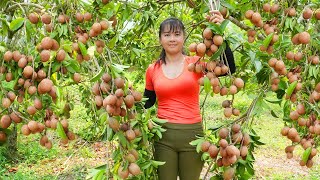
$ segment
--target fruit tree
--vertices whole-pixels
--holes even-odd
[[[292,142],[283,150],[288,158],[292,158],[295,146],[300,146],[305,150],[301,157],[300,165],[311,168],[313,164],[312,158],[316,155],[320,132],[320,110],[318,104],[320,97],[319,57],[320,49],[320,4],[317,0],[279,1],[186,0],[182,1],[143,0],[127,1],[103,0],[4,0],[0,1],[0,56],[1,100],[0,145],[5,145],[15,157],[17,136],[22,135],[40,134],[39,144],[50,150],[57,136],[62,145],[76,138],[76,132],[71,131],[68,123],[69,113],[74,106],[74,100],[70,100],[68,87],[73,86],[79,88],[78,101],[84,105],[94,125],[88,128],[90,140],[107,140],[113,153],[107,156],[106,165],[96,168],[88,177],[114,179],[156,179],[156,168],[164,163],[153,160],[152,143],[160,137],[165,130],[161,126],[165,121],[156,118],[154,108],[146,110],[143,106],[144,72],[148,65],[159,56],[161,50],[157,34],[160,22],[170,16],[179,17],[186,25],[186,54],[201,56],[198,62],[188,65],[188,71],[205,74],[199,81],[204,99],[201,105],[202,116],[211,110],[205,108],[206,100],[215,96],[224,96],[222,122],[217,126],[212,126],[209,121],[203,121],[205,135],[190,143],[195,146],[209,167],[204,179],[208,178],[208,172],[214,172],[211,178],[236,179],[248,179],[254,175],[253,165],[254,159],[252,152],[255,148],[263,143],[259,141],[259,136],[251,126],[256,116],[263,111],[269,110],[267,103],[279,104],[283,110],[283,114],[277,114],[271,110],[272,116],[277,117],[284,126],[280,133]],[[228,63],[222,60],[227,43],[231,46],[236,58],[237,71],[231,75]],[[242,93],[249,94],[253,97],[249,107],[239,107],[234,103],[236,98],[240,98]],[[215,10],[219,11],[226,20],[220,24],[215,23]]]

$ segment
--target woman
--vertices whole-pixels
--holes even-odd
[[[157,114],[158,118],[169,121],[163,125],[167,131],[163,133],[163,138],[155,143],[155,160],[166,162],[163,166],[159,166],[158,173],[160,180],[176,180],[178,175],[181,180],[198,180],[203,166],[201,159],[201,154],[196,152],[196,148],[188,143],[197,138],[196,135],[203,135],[199,103],[199,88],[198,80],[204,74],[197,74],[193,72],[189,72],[187,69],[188,64],[196,62],[199,57],[192,57],[184,55],[183,50],[185,35],[184,26],[181,21],[175,18],[169,18],[162,22],[160,26],[159,37],[160,42],[163,48],[162,52],[158,61],[150,65],[146,72],[146,84],[144,96],[149,98],[145,105],[146,108],[153,106],[158,97],[158,110]],[[227,45],[226,54],[230,69],[233,73],[235,69],[233,55],[229,47]],[[224,20],[219,11],[215,11],[217,18],[212,22],[220,23]]]

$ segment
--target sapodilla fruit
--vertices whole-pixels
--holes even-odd
[[[66,23],[66,19],[65,15],[60,14],[58,17],[58,22],[62,24]]]
[[[92,25],[92,29],[96,32],[94,33],[100,34],[102,29],[101,30],[101,26],[100,23],[95,23]]]
[[[207,28],[205,29],[204,29],[203,33],[203,37],[206,39],[212,39],[213,33],[211,30],[212,29]]]
[[[75,16],[77,21],[81,23],[83,22],[84,18],[84,16],[80,13],[78,11],[78,14],[77,12]]]
[[[206,50],[206,45],[203,43],[199,43],[196,48],[196,52],[200,54],[205,54]]]
[[[6,129],[10,126],[12,121],[9,115],[3,115],[1,118],[0,123],[0,127],[4,129]]]
[[[47,14],[45,14],[41,16],[41,21],[45,24],[50,24],[51,22],[51,16]]]
[[[310,19],[311,18],[313,13],[311,9],[310,8],[306,8],[303,12],[302,16],[303,16],[304,19]]]
[[[13,112],[9,115],[11,119],[11,120],[15,122],[16,123],[20,123],[22,120],[21,116],[20,118],[21,114],[22,113],[17,112]]]
[[[30,13],[28,17],[29,21],[33,24],[37,24],[39,20],[39,19],[38,15],[34,13]]]
[[[44,37],[41,41],[41,48],[47,50],[51,49],[53,45],[53,42],[51,38],[49,37]]]
[[[78,73],[74,73],[73,78],[74,82],[79,83],[81,80],[81,75]]]
[[[87,11],[84,15],[84,20],[86,21],[90,21],[92,17],[92,15],[88,12]]]
[[[140,167],[135,163],[130,163],[129,167],[128,168],[130,173],[135,176],[140,174],[141,172]]]
[[[128,169],[124,169],[121,165],[118,170],[118,175],[119,175],[121,179],[125,179],[128,178],[129,174],[129,170]]]
[[[107,30],[110,26],[109,22],[104,20],[100,22],[101,28],[103,30]]]
[[[13,56],[13,53],[10,51],[6,51],[4,55],[3,54],[3,58],[6,62],[10,62],[8,61],[12,60]]]
[[[62,49],[61,49],[57,52],[56,59],[58,62],[62,62],[65,58],[66,56],[66,52]]]
[[[120,125],[118,121],[114,118],[113,117],[109,117],[108,122],[108,123],[111,129],[112,128],[114,131],[118,131],[120,127]]]
[[[129,107],[129,109],[133,107],[134,103],[134,97],[133,96],[129,94],[130,95],[127,95],[124,99],[125,104],[128,109]]]
[[[41,94],[47,93],[50,92],[53,86],[53,82],[49,79],[46,78],[42,80],[41,81],[38,86],[38,93]]]
[[[209,141],[205,141],[201,144],[201,148],[202,152],[207,152],[209,149],[210,145],[211,145]]]
[[[2,131],[0,131],[0,142],[5,142],[7,137],[5,133]]]
[[[213,43],[218,46],[222,45],[223,41],[223,37],[219,35],[214,35],[213,39]]]
[[[28,136],[31,132],[27,124],[24,124],[21,128],[21,130],[22,134]]]
[[[310,41],[310,34],[307,32],[301,32],[300,34],[299,32],[299,37],[298,38],[300,43],[304,44],[308,44]]]
[[[114,82],[117,88],[123,88],[125,84],[125,80],[119,77],[115,79]]]
[[[50,51],[48,50],[43,50],[40,54],[40,58],[42,62],[46,62],[49,61],[50,57]]]

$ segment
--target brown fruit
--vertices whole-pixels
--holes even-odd
[[[100,22],[101,28],[103,30],[107,30],[110,26],[109,22],[104,20]]]
[[[299,38],[299,34],[300,33],[296,34],[292,37],[292,40],[291,40],[294,45],[296,45],[300,44]]]
[[[45,24],[50,24],[51,22],[51,16],[47,14],[45,14],[41,16],[41,21]]]
[[[39,19],[38,15],[34,13],[30,13],[28,17],[29,21],[33,24],[37,24],[39,20]]]
[[[247,31],[247,35],[250,36],[255,36],[256,35],[256,31],[252,29],[250,29]]]
[[[209,141],[205,141],[201,144],[201,148],[202,152],[207,152],[209,149],[210,145],[211,145]]]
[[[203,34],[202,34],[205,39],[212,39],[213,33],[211,29],[207,28],[205,30],[204,28]]]
[[[260,13],[256,12],[252,14],[252,15],[251,21],[254,23],[259,23],[257,22],[261,21],[261,17]]]
[[[271,6],[271,5],[267,3],[263,5],[263,10],[266,12],[270,12]]]
[[[204,43],[200,43],[197,45],[196,52],[202,55],[203,54],[204,55],[206,51],[206,45]]]
[[[81,80],[81,75],[78,73],[74,73],[73,78],[74,82],[79,83]]]
[[[84,36],[80,36],[78,39],[78,42],[80,42],[84,44],[88,43],[87,42],[87,40]]]
[[[134,176],[139,175],[141,172],[140,167],[135,163],[130,163],[129,167],[128,168],[130,173]]]
[[[29,120],[28,127],[29,128],[31,132],[37,132],[38,130],[38,123],[36,121],[32,120],[30,122]]]
[[[28,136],[31,132],[27,124],[26,124],[22,126],[21,129],[22,134]]]
[[[233,95],[237,93],[237,87],[235,85],[231,85],[229,88],[229,92],[232,96]]]
[[[20,123],[22,120],[20,116],[22,115],[18,112],[13,112],[9,115],[10,117],[10,119],[16,123]]]
[[[315,14],[314,12],[314,17],[318,20],[320,20],[320,10],[318,10],[320,9],[316,10]]]
[[[86,21],[90,21],[92,17],[91,13],[87,12],[84,14],[84,20]]]
[[[208,152],[211,158],[216,158],[219,152],[219,150],[216,146],[212,144],[212,145],[209,146]]]
[[[248,147],[246,146],[241,146],[240,151],[240,155],[241,157],[245,157],[248,153]]]
[[[231,103],[231,101],[229,100],[224,100],[222,103],[222,107],[225,108],[230,107]]]
[[[304,44],[308,44],[310,41],[310,34],[307,32],[301,32],[300,34],[299,32],[299,37],[298,38],[300,43]]]
[[[38,93],[41,94],[47,93],[50,92],[53,86],[53,82],[49,79],[46,78],[42,80],[41,81],[38,85]]]
[[[238,124],[233,124],[231,128],[231,129],[234,133],[238,133],[241,129],[241,126]]]
[[[220,95],[223,96],[224,96],[228,94],[228,88],[226,87],[222,87],[220,90]]]
[[[304,19],[310,19],[312,16],[313,12],[310,8],[306,7],[308,8],[304,8],[306,9],[304,10],[302,15]]]
[[[289,114],[290,119],[295,120],[297,120],[299,117],[299,115],[297,111],[294,111],[290,112],[290,116]]]
[[[26,66],[28,62],[26,58],[22,57],[18,62],[18,66],[19,68],[23,68],[26,67]]]
[[[118,89],[115,91],[115,95],[119,98],[124,96],[124,91],[122,89]]]
[[[53,30],[53,25],[51,24],[47,24],[45,27],[46,31],[48,32],[52,32]]]
[[[7,93],[7,96],[10,100],[12,102],[15,100],[16,96],[14,92],[10,91]]]
[[[64,119],[60,121],[61,124],[64,129],[67,129],[68,127],[68,123],[67,119]]]
[[[16,63],[17,62],[21,59],[22,56],[19,51],[14,51],[13,54],[13,59]]]
[[[45,142],[46,143],[49,141],[47,136],[45,135],[41,137],[40,140],[40,144],[41,146],[45,146]]]
[[[223,37],[219,35],[214,35],[213,39],[213,43],[218,46],[222,45],[223,41]]]
[[[220,147],[222,148],[226,148],[228,146],[228,142],[224,139],[221,139],[219,142]]]
[[[294,58],[294,53],[290,51],[286,53],[286,58],[289,60],[293,60]]]
[[[3,54],[3,59],[7,62],[9,62],[13,57],[13,53],[10,51],[6,51],[4,55]]]
[[[27,109],[28,114],[33,115],[36,113],[37,109],[33,106],[29,106]]]
[[[66,23],[66,19],[65,15],[60,14],[58,17],[58,22],[62,24]]]
[[[7,82],[10,82],[13,78],[13,74],[11,72],[7,72],[9,73],[6,73],[6,77],[5,78]]]
[[[305,114],[305,108],[303,104],[298,104],[297,107],[297,112],[300,116],[301,115]]]
[[[114,131],[118,131],[120,127],[120,125],[118,121],[114,118],[113,117],[109,117],[108,122],[108,123],[111,129],[112,128]]]
[[[128,169],[124,169],[124,168],[120,166],[118,170],[118,175],[119,175],[121,179],[125,179],[128,178],[129,174],[129,170]]]
[[[49,37],[44,37],[41,41],[41,48],[47,50],[51,49],[53,45],[53,40]]]
[[[52,143],[49,141],[45,143],[45,147],[48,149],[51,149],[52,147]]]
[[[250,144],[250,138],[249,134],[245,133],[243,135],[242,143],[245,147],[246,146]]]
[[[251,19],[253,14],[254,14],[254,11],[253,10],[249,10],[245,12],[245,16],[247,19]]]
[[[11,102],[9,98],[3,98],[2,101],[2,105],[4,108],[8,108],[11,104]]]
[[[129,109],[133,107],[134,103],[134,97],[131,95],[127,95],[124,99],[125,104],[128,109],[129,107]]]
[[[243,88],[244,86],[244,81],[240,78],[236,78],[233,83],[237,88]]]
[[[101,82],[100,87],[101,91],[104,93],[108,93],[109,92],[111,88],[110,84],[103,82]]]
[[[142,100],[143,97],[141,93],[137,91],[132,91],[132,95],[134,96],[134,100],[137,102]]]
[[[56,56],[56,60],[59,62],[61,62],[65,59],[66,55],[66,52],[62,49],[58,51]]]
[[[197,50],[197,43],[192,43],[188,46],[190,47],[188,48],[190,52],[196,52]]]
[[[273,15],[274,14],[279,10],[279,5],[277,4],[275,4],[271,6],[270,11]]]
[[[0,142],[5,142],[7,138],[6,134],[4,133],[6,132],[0,131]]]
[[[223,179],[226,180],[232,180],[235,174],[235,169],[230,167],[224,171],[223,174]]]
[[[210,50],[214,53],[218,50],[218,46],[214,44],[213,43],[210,47]]]
[[[278,61],[276,58],[272,58],[268,61],[268,65],[271,67],[275,67],[275,66]]]
[[[46,62],[49,61],[50,57],[50,51],[48,50],[43,50],[40,54],[40,58],[42,62]]]
[[[226,139],[227,138],[229,134],[229,130],[226,128],[221,128],[219,131],[219,137],[222,139]]]
[[[289,16],[292,17],[296,15],[296,12],[295,8],[289,8],[288,13]]]
[[[0,123],[0,127],[6,129],[10,126],[12,121],[9,115],[3,115],[1,118]]]
[[[119,77],[115,79],[114,82],[117,88],[123,88],[125,85],[125,80]]]
[[[131,129],[130,129],[125,132],[126,138],[130,141],[134,140],[136,136],[134,131]]]
[[[75,16],[77,21],[81,23],[83,22],[84,18],[84,16],[80,13],[78,11],[78,14],[77,12]]]
[[[93,31],[95,31],[95,33],[100,34],[102,30],[101,27],[100,23],[94,23],[92,26]]]
[[[282,136],[287,136],[290,129],[290,128],[286,126],[287,127],[283,127],[281,131]]]
[[[68,139],[71,140],[75,140],[75,138],[76,138],[74,133],[70,131],[68,131],[67,134]]]

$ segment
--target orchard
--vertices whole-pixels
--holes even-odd
[[[157,179],[156,169],[165,163],[153,159],[153,142],[161,138],[165,130],[161,125],[167,121],[156,118],[156,108],[144,109],[145,98],[143,96],[146,68],[159,57],[161,47],[158,41],[158,28],[160,23],[168,17],[174,16],[182,20],[186,27],[185,54],[200,57],[197,62],[188,65],[188,71],[205,74],[199,81],[201,88],[201,109],[203,121],[204,135],[191,142],[206,163],[201,179],[249,179],[255,176],[254,164],[255,160],[254,153],[263,143],[253,126],[262,112],[268,112],[283,127],[276,133],[288,142],[282,150],[282,155],[289,159],[294,157],[300,166],[310,168],[317,164],[314,160],[317,155],[320,131],[320,111],[318,103],[320,96],[319,58],[320,54],[320,4],[317,0],[285,1],[231,1],[199,0],[169,1],[155,0],[151,1],[79,0],[1,0],[0,5],[0,76],[1,80],[0,137],[1,155],[13,165],[20,158],[18,145],[22,139],[31,138],[39,143],[42,152],[48,153],[55,148],[72,146],[81,139],[91,143],[104,141],[107,151],[104,163],[84,175],[88,178],[97,179]],[[226,57],[224,50],[228,44],[235,55],[236,71],[231,73],[228,62],[221,57]],[[71,115],[79,111],[81,105],[87,118],[76,119]],[[215,23],[215,10],[219,10],[225,20],[220,24]],[[244,106],[238,105],[237,100],[250,95],[250,101]],[[217,97],[223,99],[216,109],[210,108]],[[0,172],[6,177],[9,171],[0,164]],[[83,131],[71,126],[77,124],[86,125]],[[271,104],[280,109],[280,113],[266,107]],[[300,148],[301,153],[295,153]],[[217,109],[223,113],[217,113]]]

